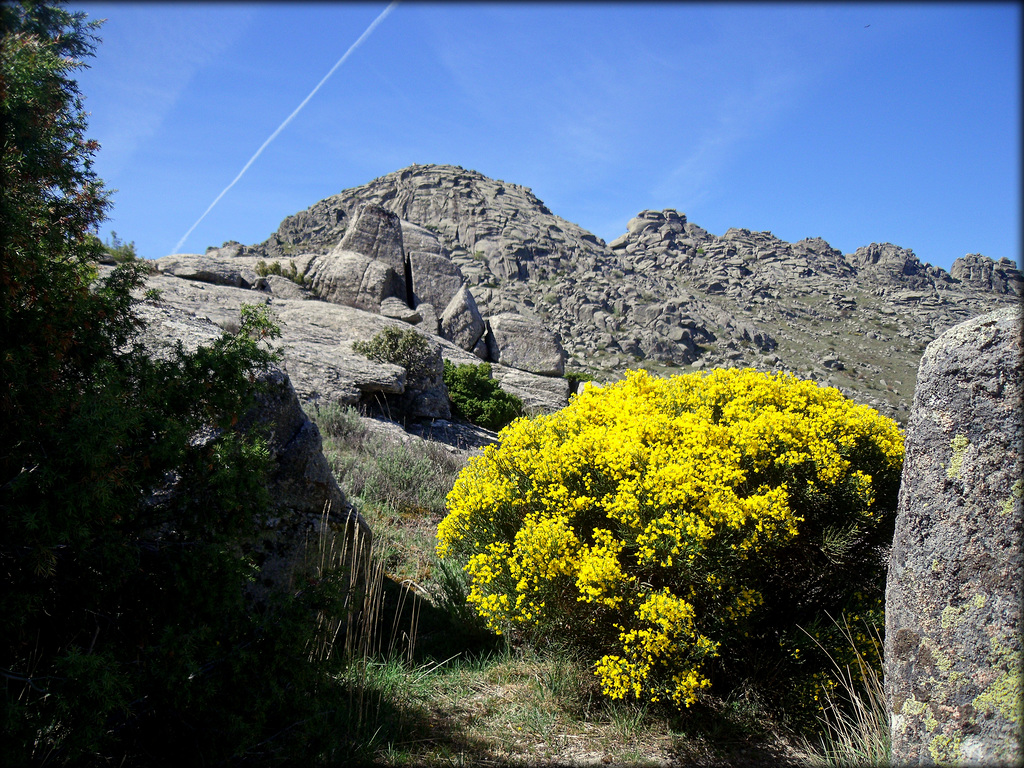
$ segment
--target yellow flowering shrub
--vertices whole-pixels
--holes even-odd
[[[793,652],[810,644],[798,628],[822,624],[826,616],[871,609],[884,587],[884,550],[891,538],[904,447],[896,423],[834,390],[785,374],[766,374],[747,369],[704,372],[662,379],[639,370],[607,388],[588,385],[564,410],[514,422],[500,433],[501,442],[470,461],[448,497],[449,513],[438,528],[438,555],[463,561],[470,581],[469,600],[493,630],[537,637],[556,635],[589,649],[604,692],[611,697],[669,701],[688,707],[715,677],[779,669],[782,662],[798,674],[814,652]]]

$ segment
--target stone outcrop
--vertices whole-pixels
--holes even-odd
[[[275,234],[258,248],[273,256],[285,255],[293,249],[312,252],[329,250],[338,242],[339,232],[359,207],[368,204],[380,205],[404,220],[435,232],[454,258],[467,257],[476,267],[504,277],[542,276],[556,269],[573,269],[575,259],[596,260],[604,251],[603,241],[577,225],[555,216],[527,187],[496,180],[455,166],[414,165],[321,201],[308,210],[287,218]]]
[[[509,313],[494,316],[488,319],[488,344],[491,359],[504,365],[545,376],[562,376],[564,372],[564,352],[556,336],[539,324],[517,314]]]
[[[1021,554],[1024,426],[1021,310],[1017,307],[993,312],[954,327],[929,345],[922,359],[908,429],[897,521],[889,568],[886,611],[886,693],[890,709],[894,764],[1019,765],[1022,760],[1022,659],[1021,620],[1024,567]]]
[[[498,381],[502,389],[516,396],[521,400],[526,411],[531,414],[538,412],[546,413],[558,409],[551,407],[567,402],[572,390],[569,380],[559,377],[534,375],[515,368],[492,366],[492,377]]]
[[[429,304],[435,314],[422,310],[424,329],[433,332],[434,318],[441,316],[465,281],[483,318],[515,313],[555,334],[566,351],[565,367],[604,379],[616,379],[625,368],[641,365],[666,373],[730,366],[785,371],[834,387],[900,421],[906,421],[919,358],[925,346],[943,331],[975,315],[1017,302],[1023,279],[1013,263],[969,253],[948,272],[922,262],[911,250],[887,243],[873,243],[845,255],[818,236],[789,243],[769,233],[734,227],[721,235],[711,234],[674,209],[642,211],[626,223],[626,233],[607,244],[578,226],[556,216],[528,189],[455,166],[416,164],[323,200],[287,219],[265,243],[245,247],[242,254],[281,259],[297,253],[327,253],[337,245],[359,209],[372,203],[399,216],[413,285],[412,309]],[[440,297],[417,276],[418,272],[439,285]],[[487,346],[478,342],[477,353],[487,358]]]
[[[337,246],[337,250],[358,253],[386,264],[394,270],[401,283],[401,290],[397,295],[403,299],[407,296],[405,280],[406,264],[402,227],[398,216],[379,206],[371,204],[366,204],[360,208],[351,226],[346,230],[345,235]]]
[[[344,249],[339,246],[326,255],[315,259],[311,265],[310,278],[312,291],[320,298],[331,303],[344,305],[375,312],[386,298],[402,298],[405,290],[405,281],[390,264],[363,254]]]
[[[244,288],[258,287],[266,290],[272,278],[287,280],[279,275],[269,275],[261,277],[258,270],[262,261],[264,267],[270,266],[262,256],[252,255],[237,246],[226,246],[219,249],[211,249],[205,254],[178,254],[155,259],[153,263],[157,270],[168,275],[204,283]],[[313,255],[302,254],[288,259],[278,260],[278,266],[284,270],[294,269],[297,275],[305,274]]]
[[[1003,258],[996,262],[980,254],[968,254],[954,261],[950,271],[951,277],[966,285],[982,291],[1019,296],[1024,295],[1024,278],[1009,259]]]
[[[269,514],[259,521],[259,531],[255,545],[261,558],[261,587],[265,589],[286,587],[293,572],[304,560],[307,541],[319,533],[326,523],[333,532],[329,536],[356,527],[366,541],[372,537],[369,526],[363,518],[347,501],[337,482],[323,453],[321,435],[316,425],[305,414],[287,374],[273,366],[262,378],[263,390],[250,410],[241,416],[235,428],[246,433],[257,433],[266,439],[270,462],[267,486],[270,502]],[[208,320],[174,307],[141,303],[138,314],[148,323],[142,340],[153,355],[162,356],[179,340],[188,352],[211,343],[222,335],[222,329]]]
[[[418,388],[409,386],[404,369],[396,365],[375,362],[353,351],[352,342],[368,340],[387,327],[410,328],[407,323],[378,313],[308,298],[284,298],[262,291],[180,279],[164,273],[149,276],[145,289],[160,296],[144,305],[179,311],[179,317],[199,322],[208,321],[225,330],[237,330],[242,304],[268,304],[281,330],[282,368],[288,375],[302,404],[308,406],[318,403],[335,402],[357,406],[370,406],[396,399],[406,404],[416,416],[428,419],[450,419],[450,408],[441,376],[441,358],[457,363],[480,363],[480,358],[445,338],[423,331],[438,354],[437,369]],[[547,391],[533,398],[544,411],[556,410],[567,403],[567,396],[562,399]],[[531,380],[541,382],[544,377],[522,371],[517,378],[528,388]],[[495,377],[499,377],[505,367],[494,363]],[[187,328],[182,328],[182,338],[188,338]]]

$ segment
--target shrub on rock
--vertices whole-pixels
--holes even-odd
[[[463,470],[448,499],[449,513],[438,529],[438,554],[462,560],[472,583],[468,599],[492,629],[536,639],[555,636],[587,649],[605,695],[690,705],[712,681],[726,687],[742,678],[770,690],[782,680],[798,681],[826,668],[801,626],[816,634],[827,652],[838,651],[821,629],[841,614],[864,616],[880,608],[884,593],[884,550],[891,538],[904,447],[896,423],[830,389],[784,374],[764,374],[749,370],[717,370],[660,380],[638,370],[613,387],[589,386],[560,412],[515,422],[503,432],[501,445],[490,447]]]
[[[489,363],[455,365],[446,360],[444,364],[444,379],[450,398],[458,413],[472,423],[490,430],[499,431],[524,413],[521,399],[501,389],[499,383],[491,378],[491,367]]]
[[[408,382],[414,382],[429,377],[433,371],[436,355],[424,336],[415,330],[387,327],[368,341],[355,341],[352,346],[354,351],[374,361],[398,365],[406,370]]]

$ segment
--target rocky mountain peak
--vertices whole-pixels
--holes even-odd
[[[1003,258],[996,262],[990,258],[974,252],[957,259],[951,267],[950,275],[954,279],[979,290],[992,292],[998,294],[1019,296],[1024,295],[1024,279],[1011,260]]]
[[[628,221],[625,233],[608,243],[554,214],[529,189],[452,165],[414,165],[327,198],[286,219],[268,241],[243,251],[276,259],[294,254],[315,269],[318,256],[339,247],[359,210],[375,205],[400,219],[407,267],[413,270],[412,296],[386,288],[387,295],[402,298],[411,313],[432,305],[451,339],[462,321],[442,322],[441,311],[460,294],[453,318],[471,317],[470,300],[483,321],[510,313],[555,334],[567,354],[566,367],[615,378],[627,367],[640,365],[667,373],[724,365],[788,371],[836,386],[898,418],[905,415],[920,353],[940,332],[968,318],[1018,300],[1023,279],[1013,262],[972,254],[957,260],[950,273],[921,261],[912,250],[889,243],[872,243],[845,255],[819,236],[788,243],[769,232],[733,227],[720,236],[709,233],[676,209],[643,210]],[[488,357],[479,340],[474,353]],[[476,333],[479,322],[464,327]]]
[[[269,256],[279,257],[298,250],[309,252],[329,250],[343,234],[352,210],[367,203],[382,206],[404,220],[434,232],[457,263],[469,268],[469,273],[485,271],[500,281],[536,278],[563,267],[563,262],[592,259],[604,254],[604,242],[584,229],[555,215],[526,187],[488,178],[475,171],[448,165],[413,165],[323,200],[307,210],[286,218],[277,231],[261,246]]]

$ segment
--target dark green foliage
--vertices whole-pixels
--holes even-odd
[[[358,341],[352,344],[353,350],[373,360],[398,365],[406,369],[409,384],[424,380],[432,374],[436,361],[436,354],[424,336],[413,329],[402,329],[390,326],[377,333],[370,341]]]
[[[565,371],[564,378],[572,384],[574,388],[583,383],[593,381],[593,376],[587,373],[580,371]]]
[[[489,363],[455,365],[446,360],[444,364],[444,379],[451,400],[458,414],[475,424],[494,431],[498,431],[523,414],[523,404],[519,398],[501,389],[497,381],[491,378],[491,367]]]
[[[85,116],[72,73],[92,51],[96,25],[59,7],[3,4],[2,18],[2,219],[0,271],[0,486],[0,642],[0,754],[5,764],[206,764],[331,750],[316,730],[337,716],[323,664],[310,664],[308,646],[315,632],[316,606],[330,605],[337,587],[326,577],[297,595],[271,596],[257,608],[245,594],[258,566],[251,543],[259,514],[267,507],[265,442],[259,436],[232,429],[252,403],[262,373],[275,357],[262,341],[277,334],[264,308],[244,308],[238,332],[189,353],[180,344],[161,358],[150,357],[137,341],[141,324],[131,292],[144,284],[146,268],[120,240],[105,247],[93,233],[109,203],[91,167],[96,145],[84,138]],[[112,249],[125,258],[102,280],[95,265]]]

